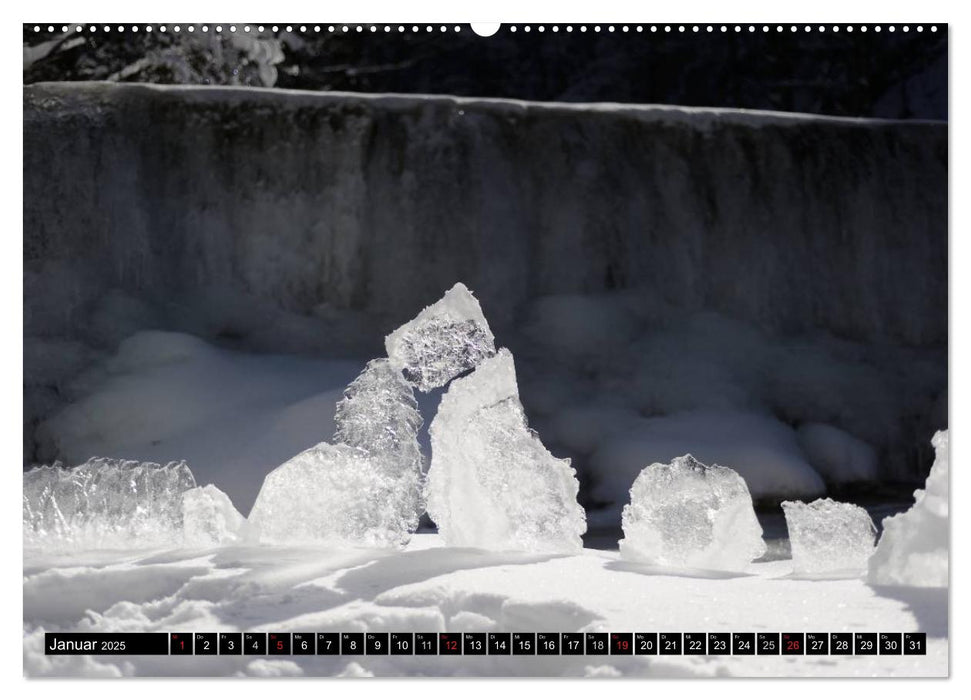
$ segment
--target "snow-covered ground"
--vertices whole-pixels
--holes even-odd
[[[442,547],[437,535],[417,535],[402,552],[253,546],[211,549],[49,555],[24,553],[24,669],[29,676],[205,675],[544,676],[945,676],[948,672],[948,595],[944,588],[871,587],[858,578],[813,580],[793,577],[790,559],[751,564],[744,573],[668,572],[622,561],[616,552],[587,549],[572,557]],[[43,655],[44,631],[203,631],[407,631],[802,632],[927,632],[927,656],[889,656],[421,657],[376,656],[204,657],[56,657]]]
[[[856,576],[796,576],[779,528],[766,528],[768,555],[733,572],[667,569],[623,559],[617,554],[616,506],[627,500],[624,470],[602,470],[598,489],[613,505],[589,511],[588,548],[574,553],[512,552],[450,546],[437,534],[418,534],[404,550],[344,548],[256,544],[252,538],[216,549],[95,550],[35,549],[31,539],[24,558],[24,664],[27,675],[188,675],[729,676],[943,676],[948,674],[948,589],[869,585]],[[75,389],[83,397],[44,426],[77,461],[95,453],[150,459],[187,458],[200,481],[225,489],[245,513],[264,475],[282,461],[334,432],[333,407],[348,379],[364,364],[260,355],[220,349],[183,333],[141,332],[124,341],[116,354],[79,377]],[[703,632],[926,632],[927,656],[681,657],[258,657],[56,657],[43,654],[44,632],[393,631],[494,631]],[[767,416],[723,411],[632,422],[625,428],[641,430],[644,448],[629,449],[634,467],[653,449],[690,449],[728,456],[756,492],[772,493],[772,480],[794,487],[793,473],[821,479],[807,460],[814,453],[839,463],[850,458],[865,466],[874,455],[833,429],[814,427],[801,434]],[[933,535],[931,556],[947,577],[945,542]],[[946,528],[946,487],[927,506]],[[438,395],[424,394],[430,409]],[[456,379],[449,392],[471,379]]]

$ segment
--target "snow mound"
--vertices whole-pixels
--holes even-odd
[[[153,547],[181,542],[183,521],[182,494],[196,486],[195,478],[185,462],[173,462],[163,466],[155,463],[93,458],[75,468],[64,468],[57,464],[33,469],[23,474],[23,529],[25,546],[52,550],[82,548],[91,549]]]
[[[237,542],[244,538],[246,530],[246,520],[235,507],[227,495],[212,484],[185,491],[182,496],[182,509],[184,540],[186,545],[206,547],[225,545]]]
[[[914,491],[915,503],[908,511],[884,519],[882,536],[869,563],[868,581],[872,584],[932,587],[947,587],[949,582],[949,516],[948,495],[949,461],[948,448],[949,434],[947,430],[937,432],[932,440],[937,455],[923,490]]]
[[[541,297],[531,304],[527,314],[524,331],[528,338],[548,352],[568,358],[600,355],[610,351],[609,347],[629,342],[635,333],[637,319],[626,307],[623,299],[619,301],[609,296],[603,295],[561,294]],[[610,344],[604,342],[609,338]]]
[[[799,501],[786,501],[782,503],[790,539],[794,574],[812,574],[826,572],[851,572],[859,574],[866,571],[868,559],[873,553],[877,529],[866,510],[853,504],[838,502],[828,498],[816,500],[809,504]]]
[[[512,353],[503,348],[494,356],[482,362],[470,375],[454,381],[442,398],[437,414],[431,426],[432,459],[426,482],[428,513],[437,525],[443,541],[452,546],[468,546],[496,550],[516,550],[562,552],[579,552],[582,548],[580,536],[586,529],[585,513],[577,502],[578,483],[569,460],[553,457],[528,425],[519,396]]]
[[[741,570],[765,552],[762,530],[756,518],[750,493],[743,478],[732,469],[716,465],[706,466],[689,454],[673,459],[670,464],[655,463],[643,469],[630,489],[630,503],[624,507],[622,518],[624,537],[619,543],[621,556],[626,559],[655,565],[718,570]]]
[[[878,466],[876,452],[870,445],[842,430],[833,426],[817,423],[807,423],[800,426],[797,431],[798,443],[806,455],[810,464],[830,483],[839,483],[859,481],[876,481],[878,476]]]
[[[421,477],[421,456],[416,434],[422,423],[412,389],[391,366],[386,358],[371,361],[345,391],[336,411],[336,444],[321,443],[299,454],[267,475],[250,515],[250,520],[262,541],[270,543],[316,542],[340,546],[351,545],[387,547],[404,545],[416,529],[423,509]]]
[[[443,386],[456,376],[475,367],[479,362],[495,353],[494,337],[478,301],[463,283],[456,283],[439,301],[427,307],[411,321],[403,325],[385,338],[385,345],[392,367],[401,372],[407,381],[424,391]]]
[[[64,387],[65,397],[73,401],[39,427],[38,438],[47,445],[43,454],[49,464],[56,457],[67,464],[81,464],[92,455],[112,455],[147,462],[187,461],[199,484],[213,483],[225,492],[244,515],[249,512],[266,473],[294,455],[334,433],[333,409],[346,385],[359,373],[362,362],[287,355],[245,353],[218,347],[180,333],[142,332],[123,340],[116,354],[101,361]]]
[[[771,416],[748,412],[709,410],[694,410],[648,419],[632,415],[628,421],[616,425],[592,456],[591,462],[599,478],[592,494],[599,500],[612,502],[629,487],[645,464],[668,463],[677,456],[691,453],[704,463],[726,465],[739,474],[754,497],[815,497],[824,494],[825,485],[818,473],[807,463],[791,428]]]

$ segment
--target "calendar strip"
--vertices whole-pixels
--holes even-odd
[[[491,632],[487,633],[417,632],[200,632],[144,633],[53,633],[45,633],[45,655],[192,655],[288,656],[307,655],[354,656],[485,656],[722,655],[726,656],[819,655],[926,655],[926,633],[908,632],[743,632],[739,633],[719,632]]]

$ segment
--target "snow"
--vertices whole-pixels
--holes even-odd
[[[947,430],[937,432],[932,439],[936,457],[924,489],[914,492],[915,503],[908,511],[884,519],[882,535],[869,564],[868,581],[874,585],[904,586],[947,587],[949,582],[949,453],[948,448],[949,434]]]
[[[591,461],[600,479],[592,491],[595,497],[612,502],[646,465],[667,462],[690,452],[705,464],[721,464],[737,472],[744,480],[754,498],[784,495],[815,496],[824,493],[824,482],[806,461],[790,428],[771,416],[745,412],[717,410],[695,410],[654,418],[631,417],[626,421],[613,423],[610,436],[592,455]]]
[[[247,533],[247,524],[245,519],[236,509],[226,494],[214,486],[212,484],[187,490],[182,495],[182,519],[184,539],[187,546],[208,547],[233,543],[245,538]]]
[[[520,402],[512,353],[503,347],[494,357],[484,360],[470,375],[453,381],[443,396],[431,428],[432,458],[426,481],[428,512],[445,542],[452,546],[469,546],[495,550],[515,550],[560,552],[574,552],[582,548],[580,536],[586,531],[585,513],[577,502],[579,484],[568,460],[555,458],[543,445],[536,433],[530,430]]]
[[[880,474],[901,469],[900,455],[921,452],[908,440],[886,437],[905,433],[903,418],[927,396],[946,408],[939,394],[928,394],[936,373],[929,359],[905,351],[899,356],[874,354],[861,346],[814,337],[798,342],[770,338],[745,323],[708,314],[650,322],[650,310],[638,308],[627,294],[599,297],[596,308],[615,308],[611,316],[647,324],[618,334],[636,333],[637,339],[629,345],[604,343],[600,353],[579,355],[556,344],[564,338],[537,332],[535,343],[513,338],[520,394],[529,421],[557,457],[569,457],[581,483],[581,495],[617,527],[633,481],[645,465],[691,453],[704,462],[722,464],[740,472],[756,500],[813,499],[824,495],[825,484],[857,479],[866,461],[853,439],[881,448]],[[118,349],[66,388],[77,400],[42,425],[40,431],[58,444],[57,456],[67,463],[81,463],[93,454],[109,454],[147,461],[188,460],[200,483],[211,483],[226,492],[243,515],[248,513],[267,472],[334,433],[333,407],[365,362],[233,351],[181,334],[144,331],[126,339]],[[437,406],[438,394],[419,395],[420,408],[429,422]],[[834,441],[834,431],[801,428],[823,423],[848,434]],[[891,370],[902,362],[909,368],[904,374]],[[420,438],[427,459],[428,447],[424,430]],[[570,307],[569,299],[547,307]],[[806,433],[825,439],[805,440]]]
[[[733,470],[720,466],[702,464],[689,454],[676,458],[669,464],[656,463],[645,467],[630,488],[630,503],[623,509],[622,522],[624,537],[619,544],[621,557],[626,560],[654,565],[678,568],[741,571],[751,562],[764,554],[766,548],[745,481]]]
[[[751,323],[710,311],[681,314],[655,299],[645,301],[630,291],[593,295],[563,295],[536,303],[523,330],[523,340],[508,342],[521,366],[523,403],[552,445],[565,447],[580,472],[609,479],[610,462],[600,463],[597,453],[639,431],[643,420],[700,412],[733,415],[731,432],[771,442],[793,468],[790,475],[800,492],[768,493],[787,479],[765,482],[755,473],[743,473],[754,495],[804,498],[822,495],[823,480],[836,484],[857,479],[873,458],[854,439],[871,446],[881,457],[873,466],[878,479],[909,480],[925,448],[915,449],[914,438],[946,420],[946,405],[945,356],[929,350],[860,343],[832,337],[821,331],[805,334],[771,333]],[[623,500],[636,471],[615,482],[612,494],[600,492],[598,499]],[[806,431],[813,439],[799,440],[800,427],[826,424],[847,434],[840,441],[811,427]],[[667,455],[651,455],[651,461],[664,461],[694,449],[690,443]],[[724,457],[714,456],[711,460],[742,470]],[[760,428],[744,416],[765,417]],[[557,321],[544,320],[543,313],[555,314]],[[846,479],[834,472],[845,468]]]
[[[816,423],[806,423],[798,427],[797,439],[809,462],[828,483],[840,483],[878,480],[878,462],[876,453],[871,446],[840,429],[833,426]]]
[[[93,458],[71,469],[59,465],[38,467],[23,474],[23,524],[24,546],[45,549],[73,549],[132,548],[161,546],[181,541],[183,521],[182,494],[197,485],[192,473],[184,462],[163,465],[113,459]]]
[[[391,366],[402,373],[405,379],[425,392],[443,386],[456,376],[475,367],[479,362],[495,353],[494,337],[478,301],[463,283],[456,283],[440,300],[425,308],[411,321],[403,325],[386,337],[385,344]]]
[[[598,356],[610,351],[610,346],[619,346],[629,341],[636,335],[637,319],[633,311],[611,297],[576,294],[546,295],[538,299],[530,306],[524,326],[527,337],[533,342],[554,350],[555,354],[568,358]]]
[[[417,535],[403,551],[306,547],[229,546],[212,550],[30,554],[24,559],[24,673],[29,676],[255,676],[279,671],[307,676],[586,676],[598,669],[612,675],[654,677],[773,676],[946,676],[948,672],[947,591],[942,589],[872,588],[860,579],[793,580],[788,560],[750,564],[740,574],[676,573],[620,559],[617,552],[586,550],[569,556],[445,547],[437,535]],[[282,659],[242,657],[53,657],[42,654],[44,631],[274,631],[287,630],[452,631],[460,627],[476,631],[740,631],[920,631],[928,634],[928,656],[859,656],[501,657],[293,656]]]
[[[225,492],[242,514],[248,513],[266,474],[295,454],[334,434],[334,407],[343,390],[360,370],[360,361],[312,359],[296,356],[243,353],[217,347],[186,334],[144,330],[125,339],[113,354],[74,381],[69,391],[79,398],[45,423],[40,430],[58,444],[58,458],[68,463],[81,463],[94,454],[122,455],[126,458],[158,462],[186,459],[199,483],[212,483]]]
[[[850,503],[843,503],[828,498],[816,500],[808,504],[798,501],[786,501],[782,503],[790,540],[794,574],[811,574],[843,572],[859,576],[866,572],[868,560],[873,553],[876,536],[876,529],[870,516],[865,509]]]

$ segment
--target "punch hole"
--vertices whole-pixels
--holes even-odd
[[[498,32],[501,25],[498,23],[472,23],[471,26],[472,31],[478,36],[483,37],[488,37],[492,36]]]

